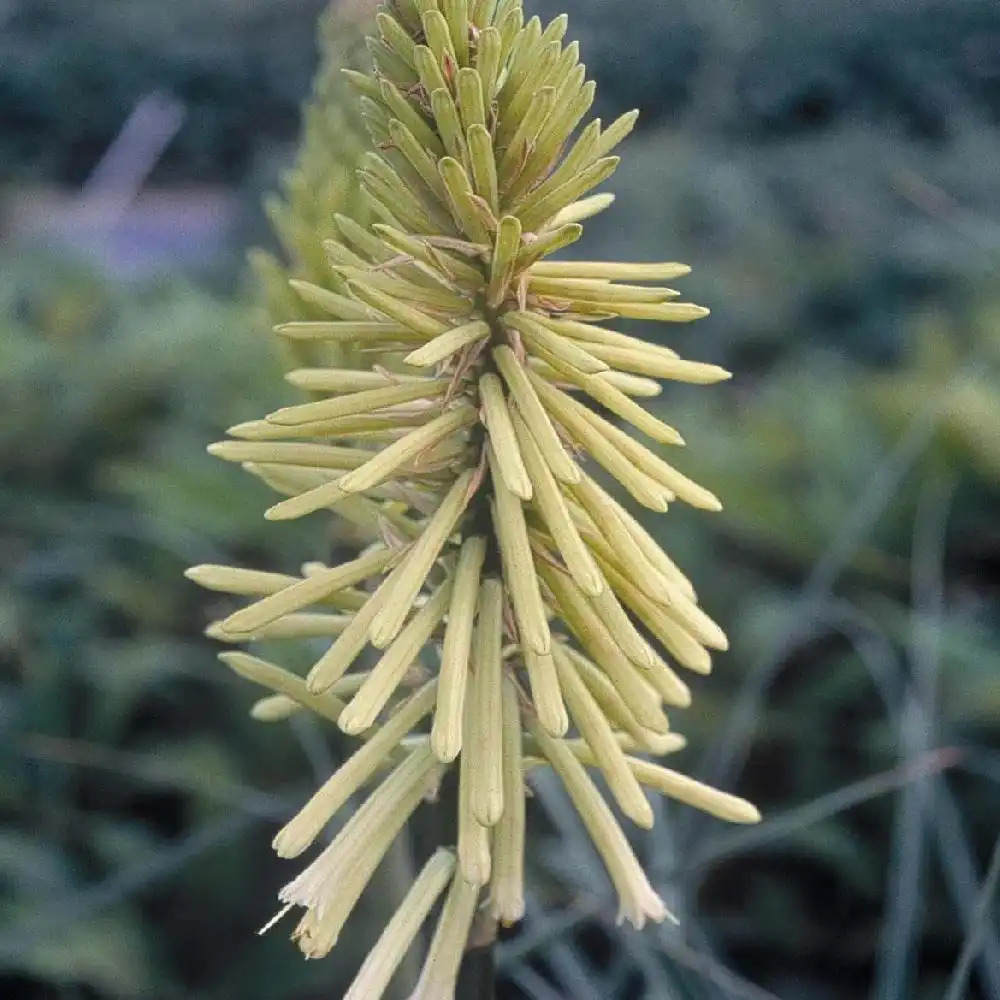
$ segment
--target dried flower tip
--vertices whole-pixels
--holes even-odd
[[[437,765],[428,748],[414,750],[368,798],[342,829],[333,842],[294,880],[283,888],[279,897],[282,902],[304,907],[308,911],[296,931],[297,941],[307,957],[322,957],[332,949],[346,920],[372,875],[400,830],[437,778]]]

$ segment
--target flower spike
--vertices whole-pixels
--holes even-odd
[[[689,273],[682,263],[555,260],[614,199],[598,189],[614,172],[637,115],[583,124],[595,97],[575,43],[564,44],[568,19],[525,20],[521,0],[386,0],[372,20],[372,72],[346,74],[371,140],[353,159],[359,196],[318,223],[285,210],[275,218],[289,232],[313,225],[292,281],[268,270],[277,332],[306,358],[287,378],[310,398],[238,427],[209,450],[257,475],[282,495],[266,514],[270,519],[331,518],[350,523],[362,550],[340,564],[306,566],[298,576],[205,565],[188,572],[194,582],[245,601],[208,631],[221,641],[308,640],[313,663],[303,677],[246,653],[223,653],[224,663],[270,692],[254,709],[255,717],[273,722],[307,709],[360,741],[359,748],[274,838],[281,857],[302,855],[352,795],[364,800],[336,837],[281,893],[282,902],[305,911],[293,936],[310,958],[329,952],[369,878],[412,813],[444,787],[456,786],[452,838],[429,860],[347,994],[377,1000],[441,895],[446,895],[413,1000],[450,999],[476,916],[511,924],[523,916],[527,786],[535,769],[548,766],[558,775],[612,878],[622,916],[638,926],[670,916],[588,769],[599,769],[620,812],[641,828],[653,825],[650,789],[733,823],[756,822],[755,807],[635,754],[667,755],[685,744],[671,729],[672,713],[691,704],[691,692],[674,667],[709,673],[712,652],[728,647],[724,633],[699,606],[694,586],[631,512],[632,502],[663,514],[674,502],[716,512],[721,502],[664,454],[684,444],[680,433],[644,407],[664,379],[708,385],[729,374],[614,329],[617,318],[686,324],[708,315],[667,285]]]

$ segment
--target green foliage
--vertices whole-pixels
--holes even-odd
[[[963,936],[957,914],[976,888],[947,891],[968,864],[981,873],[998,827],[996,746],[997,508],[996,288],[970,306],[970,280],[995,268],[984,248],[996,232],[976,208],[990,204],[997,154],[989,35],[970,14],[920,23],[931,3],[828,4],[829,23],[772,19],[770,3],[744,4],[734,31],[705,17],[697,34],[681,24],[684,6],[637,0],[628,30],[615,22],[616,4],[580,1],[573,18],[608,102],[647,110],[616,181],[615,223],[595,221],[586,254],[653,258],[682,247],[698,266],[688,288],[716,311],[693,345],[743,373],[728,393],[670,393],[663,412],[690,440],[690,470],[727,499],[727,511],[709,526],[678,513],[664,539],[733,635],[734,649],[698,696],[687,760],[747,757],[742,787],[765,807],[764,841],[716,840],[678,811],[674,835],[639,844],[683,912],[688,940],[714,945],[730,965],[787,1000],[867,995],[880,939],[895,918],[885,907],[898,846],[891,838],[895,797],[859,791],[864,804],[770,826],[771,819],[920,753],[904,745],[898,707],[927,635],[939,636],[942,693],[932,745],[967,744],[965,763],[934,797],[919,829],[929,856],[921,899],[919,973],[894,996],[939,1000]],[[348,981],[376,921],[359,916],[337,965],[307,966],[281,936],[253,937],[284,874],[270,862],[269,836],[302,797],[302,745],[274,730],[264,750],[245,685],[221,671],[197,630],[219,603],[203,600],[180,572],[214,543],[220,560],[284,568],[313,552],[296,530],[258,524],[265,493],[201,453],[226,424],[276,404],[277,366],[247,310],[176,285],[143,290],[136,300],[67,265],[4,259],[0,302],[0,390],[7,405],[0,431],[0,761],[0,993],[18,997],[330,997]],[[80,176],[154,79],[189,99],[189,120],[161,176],[204,179],[240,174],[259,142],[293,138],[294,106],[309,85],[316,0],[256,20],[270,5],[209,2],[19,3],[0,40],[3,170],[33,177]],[[543,787],[531,809],[550,826],[532,903],[565,908],[500,947],[508,997],[545,996],[541,976],[563,996],[603,999],[636,995],[639,968],[649,997],[718,998],[721,986],[688,967],[678,937],[616,937],[604,878],[558,797]],[[886,486],[888,504],[865,500],[875,471],[891,468],[915,421],[942,406],[927,448]],[[891,90],[894,115],[909,97],[944,108],[944,138],[908,134],[870,104]],[[954,193],[969,211],[930,217],[899,195],[902,166]],[[834,596],[804,605],[801,586],[846,536]],[[739,57],[702,60],[697,92],[684,91],[690,46],[722,39]],[[914,75],[904,88],[844,75],[860,48],[885,76]],[[731,705],[765,676],[776,678],[740,729]],[[917,568],[942,582],[943,609],[910,581]],[[873,512],[874,531],[846,532],[860,503]],[[886,365],[875,372],[841,358],[842,346]],[[926,58],[910,59],[910,40],[924,31]],[[304,742],[326,772],[322,736]],[[947,833],[948,802],[960,809],[958,832]],[[695,846],[701,853],[680,871],[675,858]],[[251,47],[236,23],[260,25]],[[937,559],[932,541],[945,535],[946,558]],[[994,996],[980,981],[967,996]]]
[[[997,25],[997,8],[988,0],[879,0],[860,5],[841,0],[819,5],[786,5],[777,0],[748,0],[738,5],[661,4],[658,0],[632,0],[627,18],[604,0],[580,0],[574,9],[574,22],[581,24],[581,43],[604,100],[612,109],[641,106],[646,126],[683,117],[708,96],[726,99],[699,107],[699,128],[759,138],[823,128],[848,119],[902,120],[913,133],[933,140],[948,132],[948,99],[957,96],[995,115],[998,110],[996,90],[988,85],[990,38]],[[561,11],[559,0],[537,0],[532,6],[545,18]],[[717,87],[724,80],[724,96]]]
[[[0,980],[6,995],[36,997],[82,985],[99,998],[199,995],[258,998],[328,996],[347,982],[381,918],[358,916],[341,963],[306,965],[282,936],[253,937],[284,874],[270,862],[269,836],[302,795],[300,750],[276,728],[265,743],[245,712],[253,696],[216,664],[196,632],[210,611],[180,573],[214,541],[220,558],[281,568],[310,553],[302,536],[258,521],[265,495],[201,452],[226,421],[274,403],[277,366],[245,307],[228,305],[184,285],[145,289],[134,299],[65,264],[28,260],[4,268],[2,353],[4,509],[0,598],[2,745],[0,876]],[[941,638],[937,745],[969,745],[964,777],[947,785],[966,832],[944,842],[930,819],[921,976],[907,997],[939,997],[962,935],[943,873],[984,856],[1000,822],[985,750],[1000,729],[996,689],[996,471],[996,298],[988,295],[959,314],[927,313],[899,366],[873,372],[803,346],[780,365],[733,382],[731,392],[667,394],[662,414],[683,424],[691,470],[732,500],[711,526],[677,512],[665,540],[732,632],[734,651],[720,659],[719,676],[696,692],[701,711],[689,717],[689,764],[728,733],[749,762],[741,784],[766,810],[760,847],[712,836],[677,813],[672,837],[638,842],[669,886],[698,892],[697,912],[683,914],[689,929],[702,922],[744,974],[790,1000],[867,982],[885,915],[886,872],[892,866],[891,801],[883,794],[854,808],[771,832],[768,820],[913,756],[899,742],[898,694],[925,628]],[[542,785],[532,815],[553,831],[532,878],[541,903],[567,909],[501,948],[503,976],[526,990],[540,967],[567,991],[584,974],[604,998],[622,995],[623,974],[594,959],[596,942],[616,940],[599,865],[575,831],[567,805]],[[847,571],[804,635],[782,644],[804,622],[799,586],[849,517],[875,470],[890,464],[910,424],[942,405],[940,422],[918,460],[889,488],[889,504],[871,532],[846,547]],[[699,999],[718,995],[684,966],[670,935],[627,939],[627,968],[643,967],[656,1000],[682,988]],[[914,518],[943,477],[953,484],[944,563],[936,564],[925,537],[914,549]],[[766,667],[778,677],[743,734],[732,727],[734,690]],[[911,557],[940,571],[947,600],[940,612],[910,589]],[[976,421],[948,393],[975,385]],[[672,859],[688,844],[699,852],[681,871]],[[843,937],[845,912],[858,930]]]
[[[322,0],[290,0],[277,6],[267,0],[207,0],[167,5],[150,0],[132,0],[128,3],[93,4],[85,0],[16,0],[5,6],[0,46],[0,158],[6,173],[36,180],[79,181],[93,166],[138,100],[154,89],[171,91],[185,103],[189,117],[161,166],[161,176],[201,181],[238,179],[246,173],[264,135],[277,142],[293,138],[297,107],[313,76],[315,19],[323,6]]]
[[[229,681],[195,633],[207,610],[181,572],[208,545],[230,557],[271,563],[308,550],[295,529],[262,535],[258,527],[261,495],[203,452],[224,421],[252,412],[264,400],[281,403],[279,367],[247,310],[177,282],[127,294],[72,266],[48,259],[8,257],[0,290],[0,390],[8,406],[0,435],[3,522],[0,541],[0,702],[4,726],[0,795],[0,911],[0,990],[7,996],[41,996],[65,987],[108,998],[178,996],[207,988],[209,974],[219,995],[270,996],[251,970],[271,952],[252,954],[247,944],[266,913],[241,904],[247,882],[269,877],[253,844],[265,843],[260,817],[281,818],[282,798],[246,788],[247,775],[274,788],[300,767],[293,743],[276,737],[263,753],[244,714],[250,700]],[[309,972],[289,961],[284,972],[291,984],[309,982]]]

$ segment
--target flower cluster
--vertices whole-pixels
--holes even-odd
[[[664,755],[684,743],[671,731],[667,711],[690,704],[690,693],[676,667],[707,674],[726,637],[699,606],[691,583],[608,485],[612,479],[638,505],[663,513],[674,500],[716,511],[720,502],[665,460],[658,446],[683,445],[681,435],[637,402],[660,393],[660,379],[713,384],[729,374],[608,328],[616,317],[686,324],[708,312],[656,283],[685,276],[683,264],[553,261],[551,255],[581,238],[583,221],[611,204],[611,196],[591,193],[618,165],[613,150],[633,128],[636,114],[580,127],[595,98],[575,44],[564,45],[567,19],[525,21],[521,0],[391,0],[377,15],[373,73],[350,72],[374,146],[360,161],[361,198],[370,226],[344,213],[324,246],[328,281],[293,281],[293,291],[322,317],[282,323],[277,333],[300,343],[350,347],[361,367],[303,367],[288,377],[312,398],[232,429],[211,453],[242,465],[284,496],[266,515],[276,521],[329,510],[366,532],[371,544],[340,566],[307,565],[299,578],[219,566],[198,566],[188,574],[205,587],[253,599],[209,630],[224,642],[307,638],[329,640],[305,678],[243,652],[222,654],[229,667],[275,693],[255,709],[265,719],[308,708],[360,739],[360,747],[276,836],[275,850],[290,859],[309,849],[338,810],[363,787],[368,796],[335,837],[280,895],[287,908],[304,909],[295,936],[307,957],[327,955],[368,881],[409,818],[453,766],[458,774],[457,843],[430,858],[351,988],[350,999],[378,998],[442,893],[446,895],[415,998],[450,997],[472,921],[481,907],[502,923],[517,922],[524,910],[525,776],[533,767],[550,766],[562,780],[618,891],[621,915],[637,926],[668,915],[588,769],[599,770],[621,814],[645,829],[654,821],[644,786],[736,823],[757,821],[753,806],[637,755]],[[425,651],[435,650],[435,670],[420,667]]]

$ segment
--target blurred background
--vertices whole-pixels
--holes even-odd
[[[606,118],[636,106],[644,113],[612,183],[618,204],[591,224],[580,253],[605,258],[686,260],[696,268],[684,292],[713,308],[713,318],[669,335],[683,356],[725,364],[739,377],[715,389],[669,388],[656,403],[690,442],[678,464],[726,500],[721,516],[676,509],[654,526],[733,641],[677,726],[691,741],[677,765],[756,801],[766,814],[759,828],[733,830],[682,807],[658,805],[662,822],[636,846],[683,925],[637,933],[617,928],[610,886],[557,787],[542,780],[534,800],[530,916],[498,946],[502,1000],[1000,1000],[1000,657],[1000,6],[992,0],[576,0],[570,14]],[[323,0],[1,0],[0,5],[0,952],[0,994],[13,1000],[307,1000],[339,996],[385,917],[384,887],[367,897],[332,959],[307,965],[281,931],[256,938],[290,869],[270,854],[270,836],[344,749],[306,718],[265,729],[246,714],[258,693],[226,673],[201,629],[218,604],[181,577],[189,564],[221,561],[288,571],[316,553],[314,524],[264,525],[265,489],[204,452],[225,428],[282,402],[281,368],[245,265],[247,247],[273,242],[260,203],[292,158],[317,59],[315,25]],[[567,4],[538,0],[525,6],[550,18]]]

